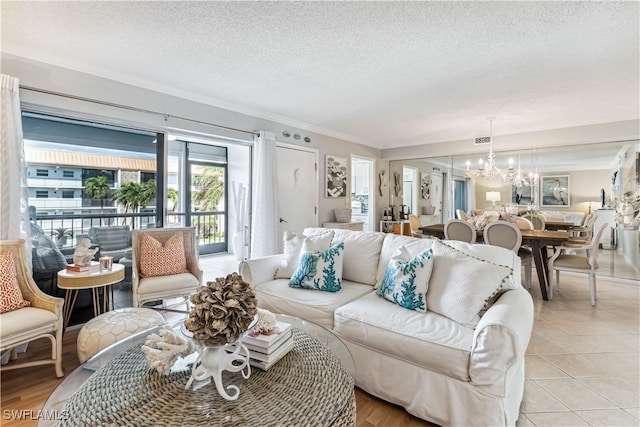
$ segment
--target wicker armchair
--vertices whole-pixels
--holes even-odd
[[[54,364],[57,378],[63,377],[62,362],[63,305],[63,299],[50,296],[41,291],[31,277],[31,273],[26,260],[24,239],[0,241],[0,253],[12,252],[17,279],[23,298],[31,302],[31,306],[20,308],[0,314],[0,352],[11,351],[11,360],[17,360],[17,346],[42,338],[48,338],[52,345],[51,358],[21,363],[10,363],[2,367],[1,371],[47,364]]]
[[[133,307],[140,307],[147,302],[163,300],[163,305],[165,299],[181,297],[185,298],[185,303],[188,308],[188,297],[195,292],[203,282],[203,273],[199,266],[195,232],[195,227],[185,228],[165,228],[138,230],[132,230],[132,277]],[[188,273],[175,274],[167,276],[141,277],[140,271],[141,249],[142,238],[146,234],[164,245],[175,233],[183,233],[184,250]]]

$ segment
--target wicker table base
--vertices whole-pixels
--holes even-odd
[[[318,426],[355,426],[355,412],[354,381],[331,351],[316,339],[298,329],[294,329],[295,348],[268,371],[252,369],[251,377],[245,380],[239,373],[228,373],[227,379],[242,389],[237,401],[228,401],[219,396],[212,384],[206,384],[194,390],[183,389],[190,375],[189,369],[163,376],[150,369],[147,359],[138,346],[132,347],[110,361],[88,379],[66,403],[64,410],[68,417],[57,425],[198,425],[261,426],[303,425]]]

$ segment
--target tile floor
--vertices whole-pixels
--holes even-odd
[[[535,308],[534,326],[525,361],[525,392],[517,426],[639,426],[640,420],[640,283],[618,282],[599,276],[597,280],[597,306],[592,308],[586,276],[561,274],[560,291],[555,293],[552,301],[542,301],[539,288],[533,283],[532,292]]]
[[[599,257],[604,275],[597,278],[597,306],[591,307],[586,276],[562,274],[560,292],[555,292],[553,301],[542,301],[534,271],[531,291],[535,307],[534,327],[526,355],[526,372],[525,391],[517,426],[640,426],[640,280],[616,280],[606,276],[625,267],[619,262],[617,268],[612,250]],[[212,255],[201,257],[200,262],[207,282],[237,270],[238,261],[231,255]],[[117,306],[131,305],[131,291],[116,291]],[[638,277],[633,271],[621,270],[632,277]],[[168,313],[167,316],[181,316]]]

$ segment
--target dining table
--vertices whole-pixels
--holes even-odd
[[[543,300],[548,300],[550,281],[549,283],[548,264],[548,246],[558,246],[572,237],[568,231],[538,230],[521,230],[522,240],[522,246],[527,246],[531,249]],[[421,227],[420,228],[424,235],[433,236],[441,239],[445,239],[444,230],[445,224],[435,224]],[[477,230],[477,239],[482,242],[483,234],[483,230]]]
[[[546,222],[545,223],[545,228],[546,230],[555,231],[559,231],[563,230],[570,231],[577,226],[575,224],[571,222],[548,221]]]

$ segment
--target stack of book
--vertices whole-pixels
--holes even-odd
[[[249,351],[250,358],[249,362],[251,365],[264,370],[267,370],[294,348],[294,343],[291,324],[283,322],[277,322],[273,329],[268,333],[250,333],[245,336],[242,341]]]
[[[66,270],[72,272],[83,272],[99,270],[99,262],[95,261],[91,261],[91,265],[82,265],[70,264],[66,265]]]

